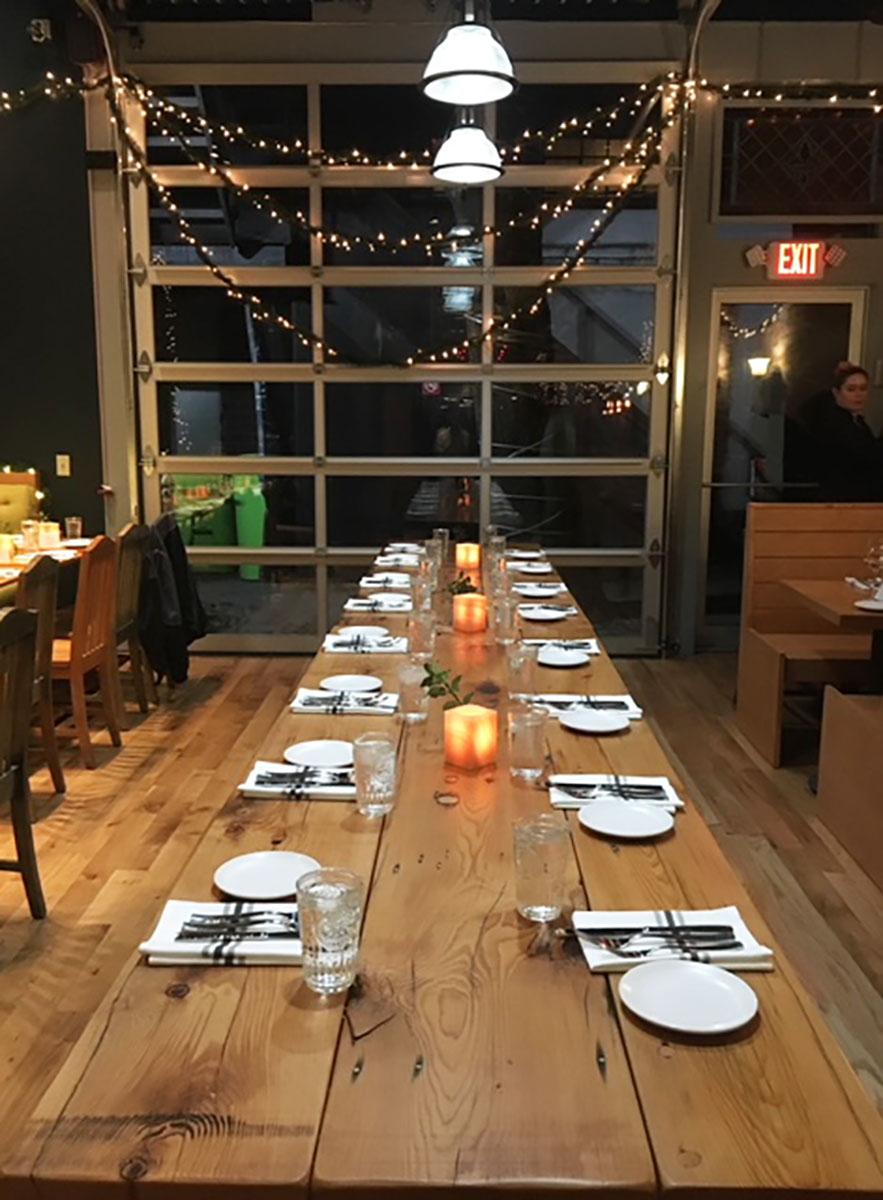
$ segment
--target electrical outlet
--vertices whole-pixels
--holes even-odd
[[[69,477],[71,474],[71,460],[69,455],[65,454],[56,454],[55,458],[56,466],[56,476],[61,477]]]

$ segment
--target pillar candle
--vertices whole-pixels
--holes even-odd
[[[496,762],[498,745],[498,717],[496,711],[476,704],[465,704],[444,711],[444,731],[445,759],[449,764],[469,770],[486,766]]]
[[[479,568],[481,560],[481,549],[480,545],[472,543],[457,543],[455,551],[455,560],[457,568],[461,570],[473,570]]]
[[[463,593],[453,596],[453,626],[456,631],[468,633],[481,632],[487,629],[488,623],[488,599],[483,593]]]

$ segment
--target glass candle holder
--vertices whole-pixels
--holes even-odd
[[[464,704],[444,711],[444,732],[445,762],[470,771],[496,763],[498,751],[498,716],[495,710],[474,704]]]
[[[462,571],[478,570],[481,563],[481,546],[476,543],[457,543],[455,550],[455,563],[457,568]]]
[[[482,632],[488,628],[488,598],[480,592],[456,594],[453,598],[453,626],[456,631],[466,633]]]

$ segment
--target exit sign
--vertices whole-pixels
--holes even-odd
[[[772,241],[767,247],[757,245],[750,248],[745,255],[748,264],[753,267],[765,265],[768,279],[779,281],[809,281],[823,278],[826,268],[839,266],[846,258],[846,251],[840,246],[828,244],[819,240]]]

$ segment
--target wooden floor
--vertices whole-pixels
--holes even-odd
[[[68,796],[50,798],[47,772],[39,770],[33,778],[37,843],[50,915],[44,923],[30,920],[17,877],[0,875],[0,1147],[11,1144],[104,993],[134,952],[211,818],[227,797],[232,776],[244,776],[258,746],[289,696],[307,660],[292,658],[204,658],[194,659],[191,681],[160,709],[143,719],[128,705],[132,727],[121,750],[113,751],[104,732],[98,736],[100,768],[90,773],[76,766],[74,752],[67,752]],[[883,963],[882,896],[815,819],[815,801],[805,787],[806,770],[770,772],[742,744],[732,722],[733,661],[724,655],[680,661],[626,661],[618,665],[705,803],[705,816],[814,995],[868,1089],[883,1108],[883,1008],[879,993]],[[0,825],[0,857],[10,851],[8,821]]]

